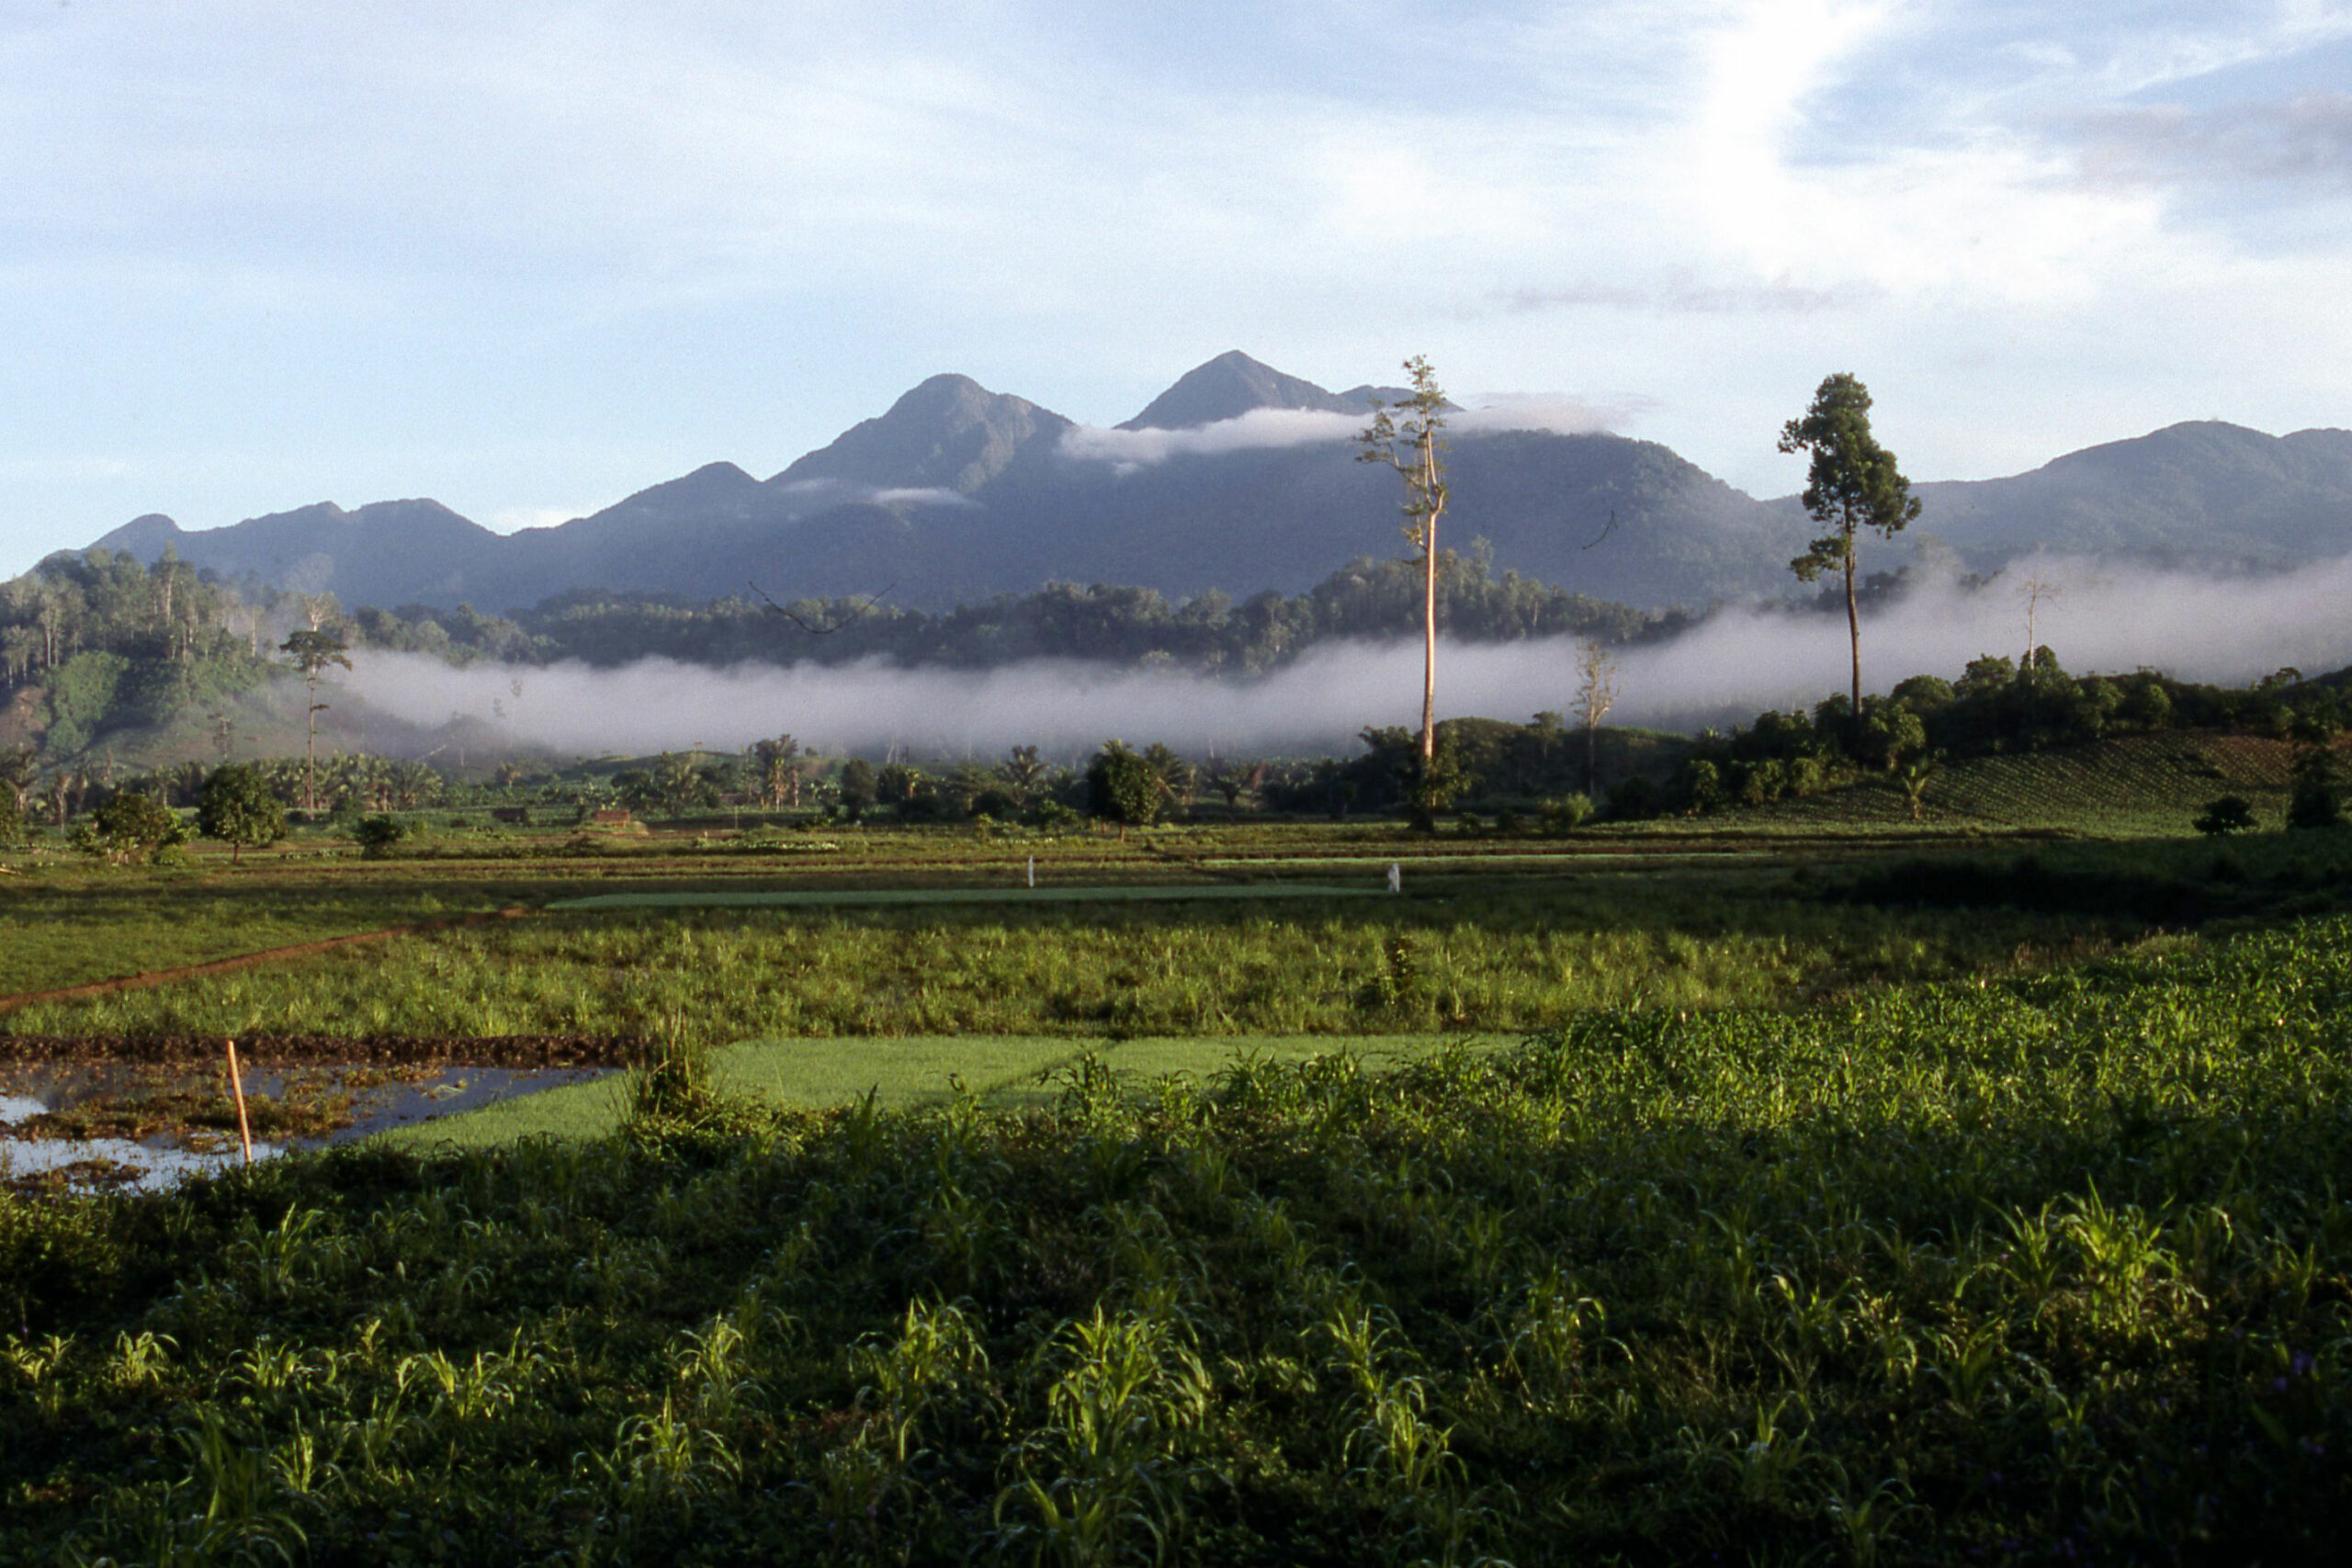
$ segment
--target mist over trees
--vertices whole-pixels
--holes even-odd
[[[835,634],[813,637],[749,595],[692,604],[653,595],[571,594],[514,617],[418,607],[345,609],[329,595],[296,595],[224,581],[169,557],[149,568],[129,555],[100,549],[54,557],[0,588],[0,753],[31,746],[46,762],[100,754],[134,737],[171,731],[184,750],[200,743],[220,760],[270,750],[294,738],[311,750],[316,683],[345,652],[417,651],[459,667],[482,660],[539,666],[571,660],[605,669],[656,656],[714,668],[751,662],[840,664],[878,659],[907,665],[979,670],[1028,659],[1058,658],[1245,676],[1274,671],[1328,638],[1391,638],[1419,629],[1425,588],[1422,568],[1408,560],[1358,560],[1304,594],[1262,593],[1238,605],[1214,592],[1176,603],[1149,589],[1065,584],[933,614],[861,600],[793,604],[807,625],[839,626]],[[1439,602],[1452,635],[1475,641],[1508,641],[1570,633],[1618,642],[1671,632],[1684,617],[1654,615],[1493,570],[1483,548],[1441,553],[1435,566]],[[313,689],[300,698],[273,694],[289,659]]]
[[[683,605],[647,597],[580,597],[516,617],[342,607],[330,599],[249,591],[166,559],[153,566],[98,551],[56,558],[0,592],[0,837],[62,830],[128,792],[186,811],[220,779],[209,834],[247,848],[271,841],[274,810],[306,806],[336,820],[504,802],[564,813],[613,805],[671,819],[715,810],[779,818],[1071,824],[1092,807],[1084,753],[1047,756],[1023,743],[998,757],[824,753],[783,726],[738,753],[675,750],[628,761],[564,765],[495,721],[450,721],[458,744],[418,743],[433,759],[375,755],[322,728],[305,769],[320,694],[277,650],[316,644],[319,683],[332,687],[330,645],[428,651],[452,664],[624,663],[657,651],[690,663],[891,660],[970,669],[1052,655],[1147,670],[1163,666],[1245,677],[1280,668],[1327,638],[1395,639],[1424,629],[1430,576],[1418,559],[1360,560],[1303,595],[1172,602],[1148,590],[1065,585],[933,615],[883,605],[844,618],[815,606],[811,624],[842,623],[839,634],[811,638],[747,599]],[[1454,637],[1499,643],[1571,632],[1582,641],[1575,669],[1561,670],[1558,706],[1524,723],[1470,716],[1433,724],[1433,774],[1416,732],[1374,727],[1342,757],[1189,754],[1154,741],[1133,752],[1158,817],[1298,813],[1338,817],[1413,810],[1433,775],[1462,808],[1570,829],[1589,813],[1617,819],[1742,809],[1862,782],[1903,793],[1916,817],[1951,763],[1985,753],[2047,750],[2177,729],[2251,732],[2303,748],[2288,823],[2320,827],[2341,816],[2341,768],[2330,739],[2352,722],[2352,673],[2310,679],[2288,670],[2239,689],[2177,681],[2154,672],[2075,676],[2043,646],[2021,661],[1989,653],[1955,672],[1915,674],[1855,706],[1849,693],[1691,739],[1603,726],[1617,689],[1612,653],[1688,626],[1492,570],[1477,548],[1434,558],[1438,603]],[[221,809],[232,786],[250,826]],[[1148,706],[1128,732],[1152,735]]]

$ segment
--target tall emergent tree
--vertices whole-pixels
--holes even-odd
[[[1425,765],[1435,756],[1434,680],[1439,522],[1449,500],[1443,433],[1447,402],[1426,356],[1417,355],[1403,364],[1413,383],[1411,396],[1392,405],[1372,400],[1373,421],[1359,435],[1359,460],[1392,467],[1403,480],[1404,535],[1415,552],[1411,558],[1423,568],[1425,671],[1419,754]]]
[[[1618,697],[1617,661],[1599,639],[1588,639],[1579,646],[1577,666],[1581,679],[1577,696],[1577,706],[1585,728],[1588,745],[1585,791],[1589,795],[1597,792],[1597,730]]]
[[[317,714],[332,706],[317,700],[317,686],[328,666],[337,664],[348,671],[352,667],[345,640],[333,630],[315,627],[293,631],[280,647],[304,678],[308,696],[304,788],[304,812],[315,812],[315,746]]]
[[[1856,536],[1867,526],[1890,538],[1920,514],[1921,503],[1899,470],[1894,455],[1877,443],[1868,420],[1872,400],[1862,383],[1851,374],[1838,372],[1823,379],[1804,417],[1785,423],[1777,445],[1782,453],[1810,452],[1809,481],[1801,500],[1809,514],[1829,529],[1790,564],[1800,581],[1814,582],[1826,569],[1838,568],[1843,570],[1852,660],[1851,714],[1860,718],[1861,703],[1856,575]]]

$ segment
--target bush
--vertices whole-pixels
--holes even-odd
[[[2222,836],[2253,829],[2256,824],[2252,804],[2243,797],[2233,795],[2216,798],[2206,806],[2202,814],[2192,824],[2199,832],[2211,836]]]
[[[1665,805],[1662,792],[1657,784],[1646,776],[1638,774],[1620,782],[1609,792],[1607,816],[1611,820],[1634,821],[1652,819],[1662,814]]]
[[[25,840],[25,818],[16,792],[4,783],[0,783],[0,848],[17,847]]]
[[[1416,831],[1434,831],[1438,814],[1453,807],[1476,782],[1463,761],[1461,749],[1449,735],[1440,738],[1432,756],[1425,758],[1415,750],[1400,769],[1399,784],[1408,819]]]
[[[2338,827],[2344,821],[2334,787],[2322,780],[2306,780],[2297,784],[2290,802],[2286,819],[2288,828],[2300,829]]]
[[[1562,798],[1544,801],[1540,808],[1543,829],[1547,836],[1566,838],[1592,816],[1595,805],[1588,795],[1576,793]]]
[[[2324,736],[2308,746],[2296,769],[2295,783],[2287,813],[2287,826],[2291,829],[2320,829],[2339,826],[2343,819],[2338,801],[2339,775],[2332,750]]]
[[[75,829],[72,841],[76,849],[119,865],[140,860],[153,861],[163,852],[186,841],[189,833],[175,812],[149,795],[127,790],[109,797]]]
[[[385,813],[362,818],[349,828],[349,834],[360,846],[363,859],[387,859],[393,848],[408,836],[408,829],[395,818]]]

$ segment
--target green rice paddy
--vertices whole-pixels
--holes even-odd
[[[1316,1035],[1090,1039],[1036,1035],[938,1035],[859,1041],[798,1039],[744,1042],[712,1053],[717,1090],[781,1109],[823,1111],[866,1101],[891,1111],[946,1104],[964,1092],[983,1108],[1005,1110],[1049,1104],[1058,1092],[1055,1080],[1090,1055],[1131,1086],[1179,1075],[1204,1081],[1242,1064],[1297,1063],[1343,1048],[1373,1068],[1394,1066],[1451,1048],[1489,1049],[1507,1043],[1502,1036],[1369,1035],[1340,1041]],[[385,1145],[414,1151],[486,1147],[534,1137],[573,1139],[604,1136],[620,1130],[629,1109],[629,1084],[617,1076],[544,1091],[379,1135]]]
[[[820,889],[700,889],[601,894],[553,902],[546,907],[554,910],[707,908],[808,908],[982,904],[1061,904],[1218,901],[1294,897],[1306,898],[1355,897],[1385,893],[1385,886],[1347,886],[1290,883],[1190,884],[899,888]]]

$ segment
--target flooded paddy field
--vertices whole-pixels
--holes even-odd
[[[182,1036],[21,1036],[0,1040],[0,1186],[25,1192],[62,1190],[153,1189],[241,1162],[244,1157],[223,1040]],[[610,1074],[632,1055],[633,1041],[585,1036],[531,1036],[485,1040],[286,1036],[241,1043],[245,1119],[256,1160],[289,1150],[341,1144]]]

